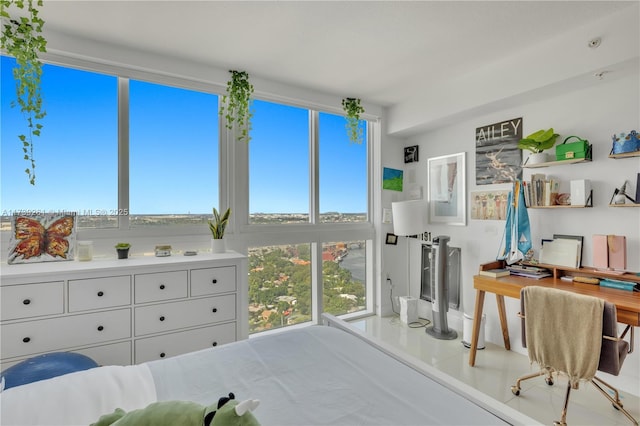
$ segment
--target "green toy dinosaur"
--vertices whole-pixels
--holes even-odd
[[[177,425],[186,426],[260,426],[252,412],[259,404],[259,400],[245,400],[241,402],[237,402],[233,393],[229,393],[229,397],[221,397],[216,404],[209,406],[187,401],[165,401],[153,403],[144,408],[128,412],[118,408],[112,413],[104,415],[95,423],[90,426],[126,426],[130,425],[141,426],[160,426],[164,425],[171,426]]]

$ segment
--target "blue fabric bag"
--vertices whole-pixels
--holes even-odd
[[[530,225],[527,209],[524,200],[524,188],[521,182],[518,180],[514,182],[513,189],[509,194],[507,204],[507,215],[505,229],[496,260],[504,260],[509,265],[524,259],[526,255],[532,247]]]
[[[613,144],[611,154],[619,154],[633,152],[640,150],[640,140],[636,131],[632,130],[627,134],[624,133],[614,134],[612,138]]]

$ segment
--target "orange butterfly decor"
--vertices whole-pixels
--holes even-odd
[[[31,217],[21,216],[15,217],[14,228],[14,235],[16,243],[10,256],[10,260],[14,260],[19,257],[25,260],[42,256],[43,254],[47,254],[55,258],[64,259],[68,259],[71,245],[68,237],[74,233],[75,215],[64,215],[55,219],[48,227],[43,226],[44,219],[41,221]]]

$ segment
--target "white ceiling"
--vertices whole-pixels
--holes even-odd
[[[367,102],[388,107],[398,105],[416,93],[426,93],[446,80],[489,65],[529,47],[541,44],[561,35],[575,26],[582,26],[628,7],[637,14],[637,1],[316,1],[72,1],[46,0],[41,15],[45,22],[45,29],[79,38],[90,39],[208,65],[222,69],[243,69],[253,76],[342,96],[358,97]]]

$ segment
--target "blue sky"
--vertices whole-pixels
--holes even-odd
[[[25,121],[18,109],[9,107],[15,97],[15,87],[11,72],[13,60],[3,56],[1,66],[1,152],[1,208],[3,213],[23,209],[55,211],[116,210],[117,206],[117,78],[111,76],[46,65],[42,85],[47,114],[41,136],[35,140],[36,186],[29,185],[24,169],[30,165],[24,159],[18,134],[25,131]],[[130,86],[130,204],[131,214],[210,213],[212,207],[218,205],[218,150],[212,143],[218,136],[217,96],[137,81],[131,81]],[[309,201],[307,110],[257,100],[253,104],[254,115],[250,146],[250,212],[286,212],[307,213]],[[320,211],[366,212],[366,144],[359,145],[348,142],[344,116],[321,113],[320,122]]]

